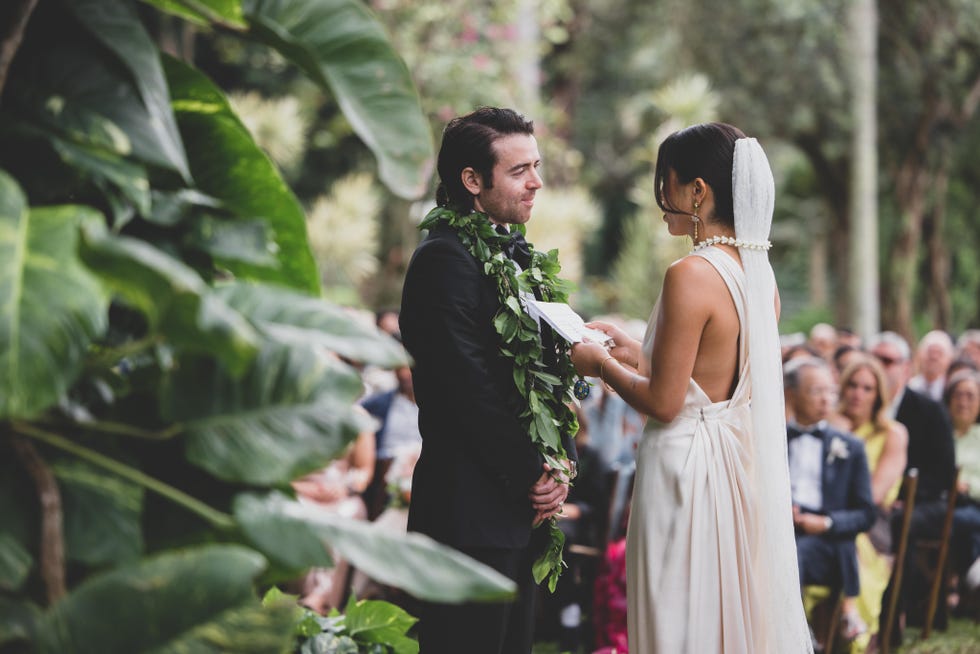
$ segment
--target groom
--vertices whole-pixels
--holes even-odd
[[[500,307],[495,279],[490,279],[453,229],[444,224],[433,229],[414,253],[404,284],[400,320],[403,342],[415,361],[413,375],[423,446],[414,474],[408,527],[453,547],[499,571],[518,585],[518,598],[512,603],[450,605],[425,602],[419,609],[420,654],[471,652],[481,654],[528,654],[532,647],[534,618],[532,564],[539,554],[546,529],[532,530],[532,526],[559,513],[569,486],[551,474],[518,417],[527,407],[514,382],[514,361],[503,356],[493,319]],[[537,189],[541,189],[540,158],[531,122],[511,109],[484,108],[454,119],[446,126],[438,158],[438,204],[464,215],[480,210],[502,232],[529,221]],[[510,256],[521,266],[526,266],[527,246],[515,238]],[[567,453],[575,453],[571,442],[563,444]]]

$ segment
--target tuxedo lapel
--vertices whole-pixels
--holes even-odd
[[[821,464],[821,476],[823,487],[822,491],[825,507],[827,503],[828,494],[831,493],[834,486],[833,482],[836,476],[836,472],[834,463],[828,463],[832,435],[829,429],[824,429],[822,435]]]

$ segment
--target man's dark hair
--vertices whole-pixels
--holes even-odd
[[[670,206],[666,196],[667,183],[670,169],[675,172],[680,183],[686,184],[700,177],[712,188],[715,201],[714,221],[729,227],[734,227],[733,195],[732,182],[735,142],[746,135],[734,126],[722,123],[706,123],[692,126],[674,133],[667,137],[659,148],[655,175],[656,203],[665,212],[691,215],[688,210]]]
[[[481,177],[486,188],[493,188],[492,171],[498,159],[492,145],[496,140],[506,135],[517,134],[533,135],[533,123],[514,110],[504,108],[482,107],[468,114],[452,119],[445,128],[438,157],[437,167],[440,183],[435,194],[438,206],[450,207],[466,214],[473,210],[474,196],[462,185],[461,174],[466,167],[472,167]]]

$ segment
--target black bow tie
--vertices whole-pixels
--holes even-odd
[[[517,231],[510,233],[510,239],[504,247],[504,251],[506,255],[517,263],[522,269],[526,269],[530,265],[531,257],[531,252],[523,234]],[[497,229],[499,233],[506,233],[506,229],[499,225]]]
[[[798,425],[788,424],[787,427],[787,432],[788,440],[792,440],[801,435],[805,434],[809,434],[819,439],[823,439],[823,430],[819,427],[815,426],[811,429],[801,429]]]

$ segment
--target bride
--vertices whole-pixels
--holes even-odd
[[[801,601],[788,479],[782,381],[777,325],[778,296],[767,252],[775,189],[768,161],[758,142],[731,125],[713,123],[693,126],[670,135],[660,146],[656,169],[657,200],[671,235],[692,237],[695,249],[669,267],[642,344],[606,322],[590,324],[614,337],[610,350],[593,343],[579,343],[571,350],[578,373],[599,378],[650,419],[637,453],[637,469],[627,541],[627,576],[629,651],[636,654],[794,654],[813,651]]]

